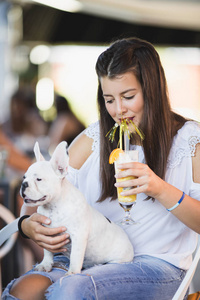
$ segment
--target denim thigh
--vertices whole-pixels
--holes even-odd
[[[57,299],[62,300],[124,300],[171,300],[185,275],[185,271],[176,267],[165,261],[151,256],[139,256],[134,258],[133,262],[120,264],[108,264],[95,266],[86,270],[83,270],[81,274],[65,276],[59,279],[48,288],[46,296],[48,300],[53,300]]]

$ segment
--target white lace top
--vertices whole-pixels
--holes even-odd
[[[138,194],[136,204],[132,210],[132,217],[140,223],[133,226],[129,226],[125,229],[130,238],[134,247],[135,256],[144,254],[154,256],[165,260],[183,269],[188,269],[191,263],[192,258],[192,254],[195,249],[197,242],[197,234],[186,226],[157,201],[153,202],[150,200],[145,202],[146,194]],[[180,129],[174,138],[173,143],[169,157],[166,175],[166,181],[173,185],[193,198],[200,200],[200,184],[193,182],[192,175],[192,161],[191,156],[195,155],[195,145],[200,142],[200,126],[195,122],[189,121]],[[85,131],[85,134],[94,140],[92,148],[93,152],[83,165],[79,171],[70,167],[68,177],[69,180],[80,189],[85,196],[89,204],[97,209],[108,218],[114,222],[122,218],[124,211],[119,205],[117,201],[110,201],[108,199],[101,203],[96,203],[99,197],[100,193],[99,164],[100,142],[99,127],[99,123],[97,122],[88,127]],[[131,146],[139,151],[139,161],[145,163],[143,151],[141,146]]]

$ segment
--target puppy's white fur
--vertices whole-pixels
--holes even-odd
[[[50,160],[46,162],[40,152],[38,143],[35,144],[34,150],[37,161],[29,167],[25,175],[20,191],[26,205],[31,206],[38,206],[38,213],[46,216],[51,219],[51,223],[50,227],[66,226],[67,231],[70,235],[71,241],[71,252],[67,251],[66,256],[70,257],[70,265],[68,274],[77,273],[81,272],[82,267],[90,267],[96,264],[130,262],[133,258],[133,247],[128,237],[123,229],[108,220],[99,212],[88,204],[82,193],[67,180],[66,177],[69,159],[66,150],[67,142],[61,142],[56,148]],[[35,269],[42,271],[51,271],[53,263],[53,254],[44,249],[44,257],[41,263]]]

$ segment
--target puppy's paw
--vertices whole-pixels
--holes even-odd
[[[71,272],[67,271],[69,272],[65,273],[65,276],[76,274],[77,273]]]
[[[65,274],[70,275],[81,273],[81,270],[74,270],[70,268],[69,269],[67,273]]]
[[[41,263],[37,265],[34,269],[35,271],[46,272],[50,272],[52,269],[52,264],[43,264]]]

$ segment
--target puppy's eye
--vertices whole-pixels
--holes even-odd
[[[24,179],[27,177],[24,175],[23,178]]]
[[[43,180],[40,178],[35,179],[38,181],[39,181]]]

